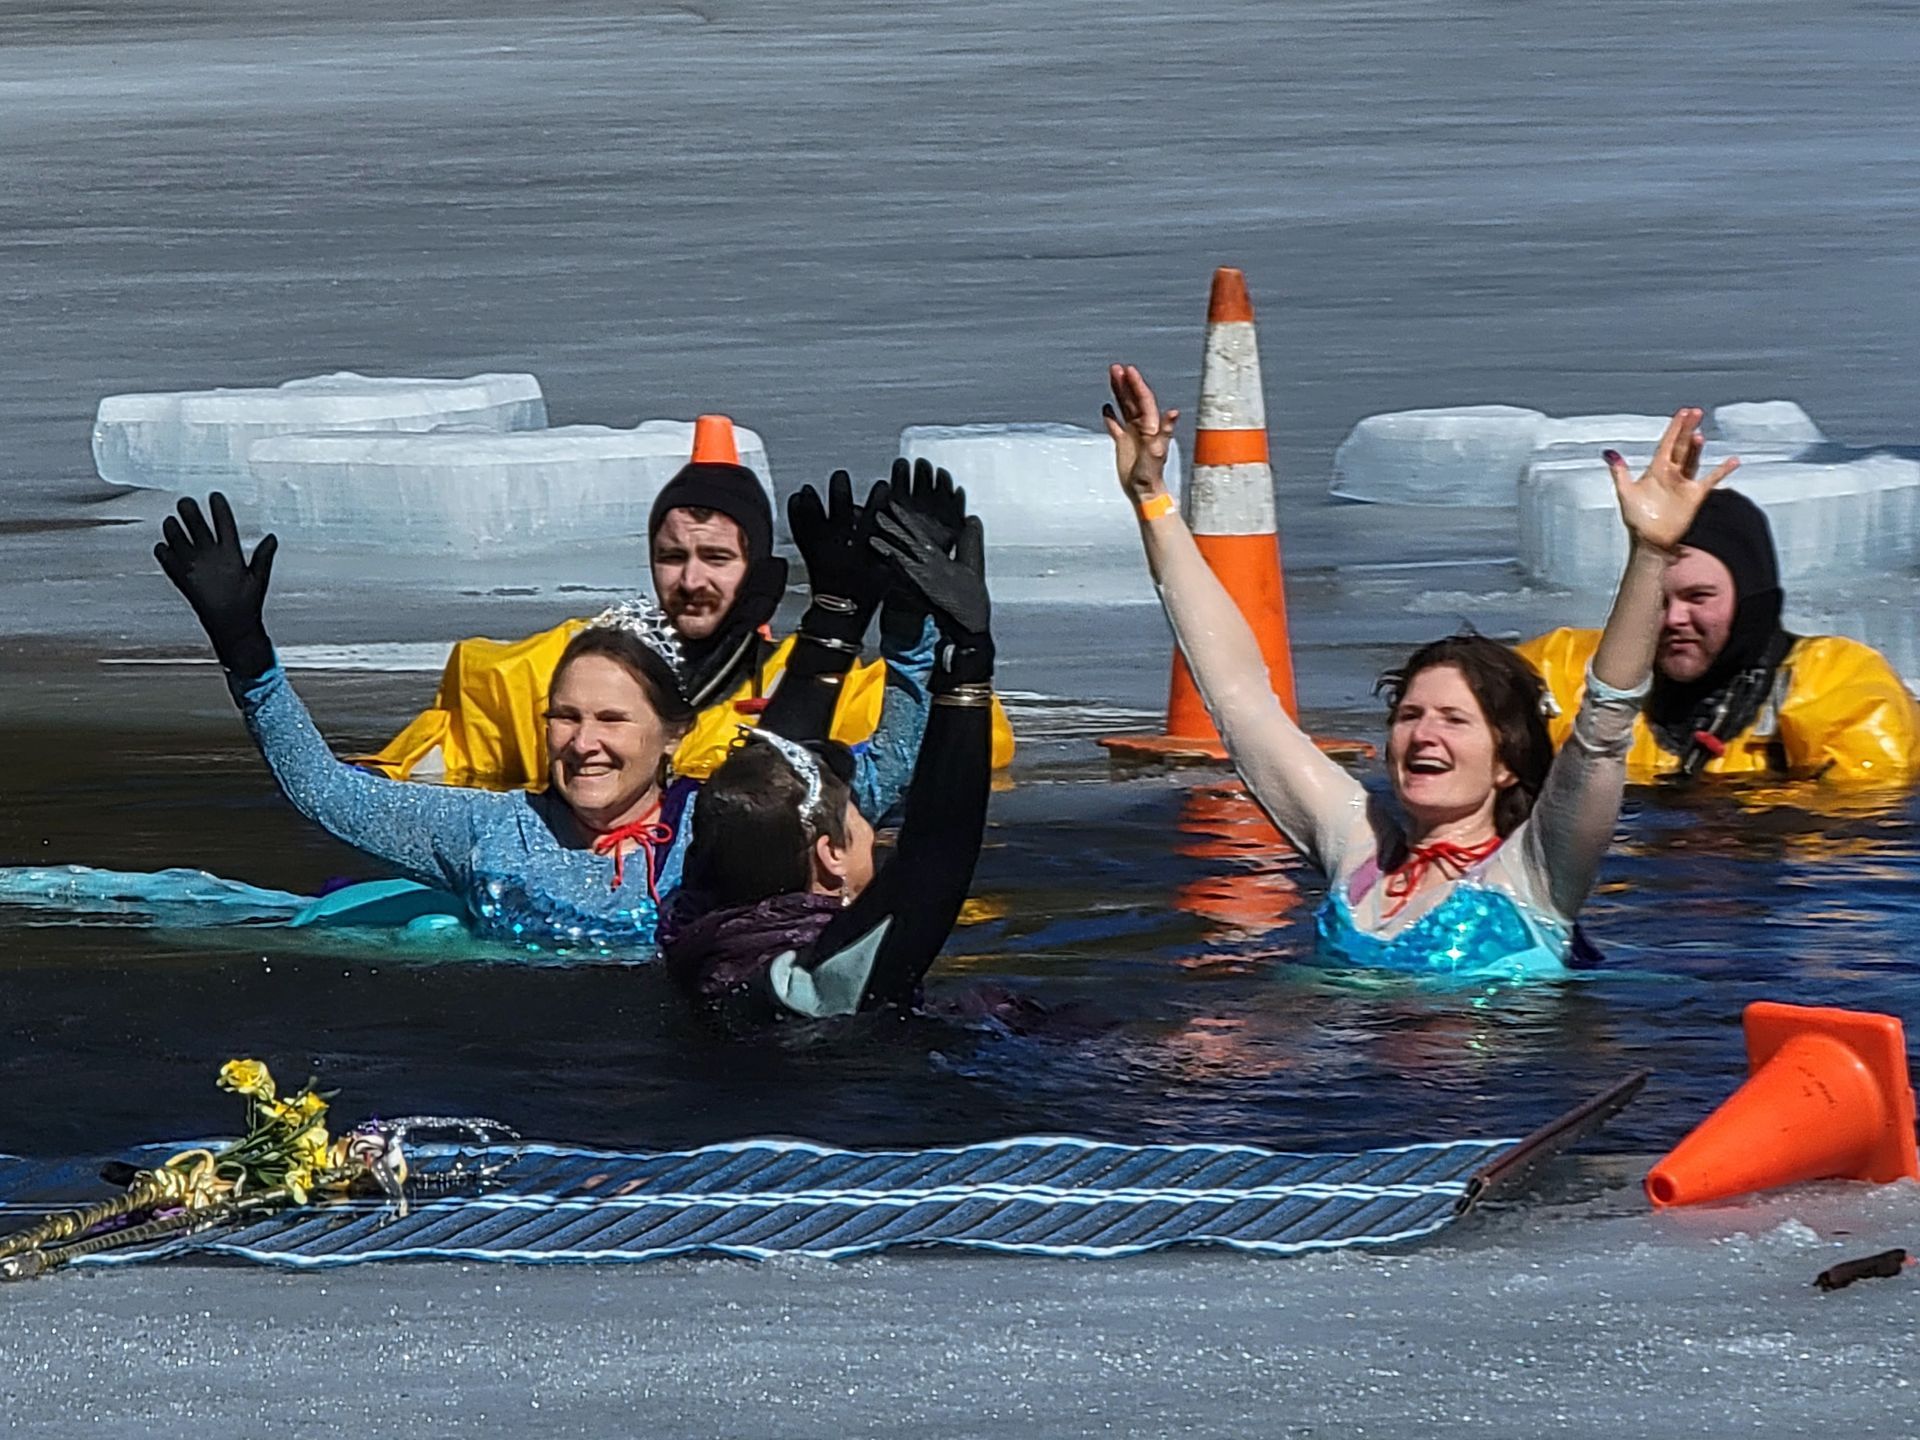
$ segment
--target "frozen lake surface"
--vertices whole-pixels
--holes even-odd
[[[1107,360],[1132,358],[1190,410],[1211,268],[1243,265],[1259,310],[1303,703],[1321,731],[1375,734],[1374,673],[1464,618],[1499,636],[1601,617],[1602,600],[1529,588],[1516,568],[1513,511],[1346,508],[1327,499],[1333,449],[1362,415],[1491,402],[1574,416],[1789,395],[1843,445],[1915,444],[1910,374],[1920,321],[1920,133],[1912,17],[1885,4],[1429,4],[1350,0],[1150,7],[1049,0],[908,13],[871,3],[290,5],[159,1],[9,17],[0,68],[0,270],[10,362],[0,397],[0,863],[187,866],[302,892],[365,865],[297,821],[269,789],[180,603],[151,562],[156,496],[114,495],[93,476],[87,436],[102,394],[273,383],[343,369],[394,376],[535,372],[557,426],[725,410],[763,434],[783,490],[842,465],[878,475],[906,425],[1095,421]],[[1315,882],[1180,776],[1110,782],[1093,736],[1144,722],[1162,700],[1168,643],[1139,562],[1078,574],[1010,555],[995,568],[1004,668],[1024,746],[942,983],[1012,985],[1060,1011],[1056,1033],[1014,1039],[915,1023],[828,1043],[720,1049],[691,1030],[646,969],[457,961],[300,939],[0,915],[0,1150],[75,1155],[228,1123],[212,1069],[245,1051],[343,1087],[342,1112],[498,1111],[530,1133],[624,1145],[801,1131],[843,1143],[956,1140],[1028,1130],[1327,1146],[1520,1129],[1644,1063],[1658,1078],[1595,1147],[1642,1156],[1665,1149],[1739,1074],[1738,1009],[1759,996],[1883,1008],[1920,1022],[1920,807],[1912,797],[1764,791],[1632,795],[1589,922],[1610,966],[1578,985],[1492,993],[1345,986],[1300,966]],[[1805,1284],[1833,1259],[1915,1239],[1920,1209],[1910,1186],[1655,1221],[1623,1190],[1554,1194],[1434,1253],[1260,1264],[1218,1255],[1088,1267],[899,1258],[840,1267],[693,1266],[602,1275],[439,1269],[321,1279],[174,1271],[83,1277],[4,1294],[3,1425],[38,1434],[245,1427],[258,1414],[441,1417],[473,1433],[601,1433],[643,1413],[673,1428],[787,1434],[1351,1433],[1355,1435],[1908,1432],[1912,1277],[1818,1298]],[[539,567],[282,552],[270,618],[326,731],[345,749],[383,741],[428,698],[434,643],[591,613],[644,571],[631,546],[606,546]],[[1920,677],[1911,574],[1795,594],[1789,620],[1860,636]]]
[[[289,1276],[203,1267],[81,1274],[8,1292],[0,1349],[6,1417],[37,1437],[89,1436],[132,1428],[160,1440],[244,1431],[266,1412],[289,1424],[364,1434],[595,1437],[632,1432],[800,1437],[1098,1437],[1116,1434],[1224,1437],[1769,1436],[1829,1432],[1890,1439],[1912,1435],[1913,1272],[1823,1295],[1810,1282],[1826,1266],[1910,1240],[1920,1223],[1920,1187],[1815,1191],[1742,1208],[1648,1219],[1626,1214],[1617,1191],[1568,1198],[1552,1213],[1491,1216],[1469,1237],[1404,1256],[1342,1254],[1273,1262],[1219,1254],[1165,1254],[1119,1264],[914,1256],[830,1264],[687,1262],[581,1271],[444,1265]]]

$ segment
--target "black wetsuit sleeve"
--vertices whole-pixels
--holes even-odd
[[[945,658],[931,679],[934,701],[905,801],[905,820],[893,855],[858,899],[830,922],[813,949],[814,965],[879,938],[860,1007],[914,1003],[923,977],[944,946],[968,894],[983,839],[991,775],[991,713],[983,682],[990,673],[990,649],[983,666],[978,653]]]
[[[865,627],[864,619],[820,609],[816,604],[803,615],[782,676],[760,720],[761,728],[798,742],[828,739],[845,676],[858,655]]]

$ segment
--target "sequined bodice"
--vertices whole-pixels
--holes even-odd
[[[1487,886],[1461,881],[1437,905],[1389,938],[1370,934],[1360,928],[1342,886],[1335,886],[1315,914],[1316,961],[1323,965],[1473,977],[1535,978],[1568,973],[1563,960],[1571,929],[1530,917],[1510,894]]]
[[[628,949],[654,944],[659,911],[648,890],[644,864],[631,861],[619,889],[612,888],[612,861],[585,851],[556,848],[544,853],[513,846],[489,846],[483,833],[475,847],[466,898],[477,933],[521,945],[548,945],[564,948]]]

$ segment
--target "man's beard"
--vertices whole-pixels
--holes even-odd
[[[771,620],[785,591],[788,568],[784,559],[773,555],[751,565],[729,604],[705,607],[696,615],[689,613],[687,602],[695,597],[677,590],[667,607],[669,620],[681,636],[685,669],[683,680],[687,699],[699,708],[712,703],[754,676],[759,651],[755,642],[760,629]],[[695,637],[682,627],[690,619],[696,623],[710,621],[706,633]]]
[[[684,640],[697,641],[708,639],[725,623],[727,608],[717,594],[702,592],[692,595],[675,591],[664,607],[669,621]]]

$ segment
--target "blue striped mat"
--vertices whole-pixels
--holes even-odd
[[[79,1264],[98,1265],[195,1255],[235,1256],[275,1267],[309,1268],[428,1258],[535,1263],[627,1262],[687,1255],[844,1257],[904,1246],[946,1246],[1035,1255],[1108,1259],[1175,1245],[1220,1245],[1269,1255],[1397,1243],[1433,1234],[1460,1216],[1478,1192],[1478,1179],[1513,1159],[1522,1141],[1469,1139],[1336,1154],[1299,1154],[1224,1143],[1136,1146],[1068,1138],[1034,1137],[945,1149],[854,1151],[795,1141],[757,1140],[662,1153],[609,1152],[536,1144],[489,1148],[421,1145],[412,1151],[415,1176],[430,1193],[435,1175],[478,1162],[502,1167],[484,1189],[416,1199],[405,1216],[375,1200],[326,1204],[151,1248],[86,1257]],[[0,1158],[0,1231],[12,1229],[52,1206],[84,1203],[110,1193],[82,1167]],[[162,1146],[127,1157],[152,1163]]]

